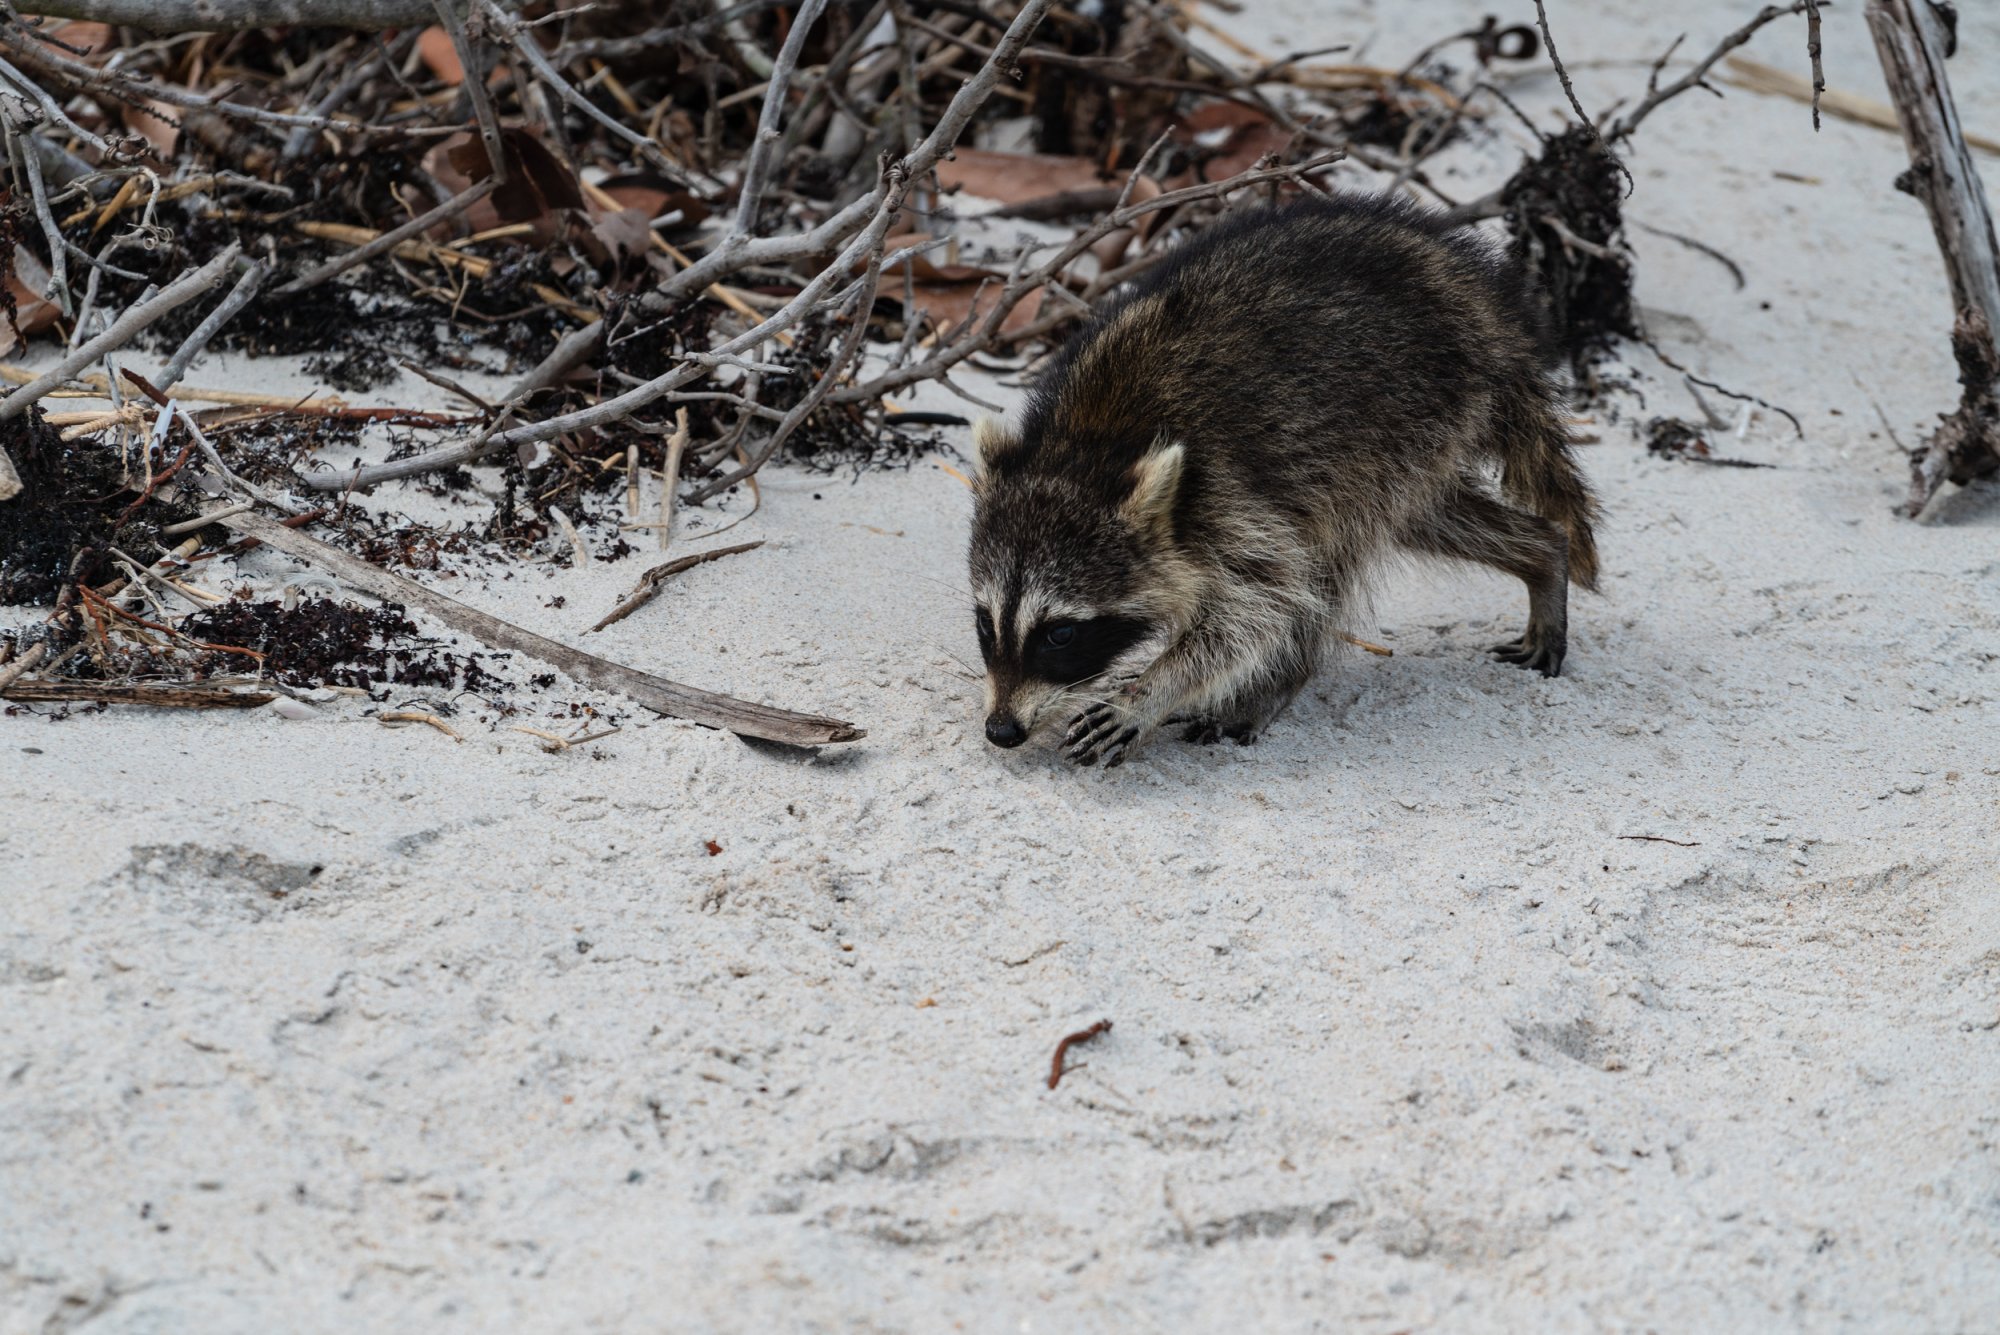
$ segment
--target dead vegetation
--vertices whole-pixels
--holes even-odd
[[[1345,47],[1283,54],[1252,50],[1190,3],[1120,0],[1070,11],[1039,0],[750,0],[729,6],[348,0],[313,7],[317,28],[280,0],[43,0],[48,19],[0,17],[0,102],[9,162],[0,216],[0,350],[53,339],[66,350],[0,376],[0,599],[54,609],[0,648],[0,692],[19,682],[200,682],[218,674],[221,656],[264,683],[373,690],[415,677],[462,690],[495,686],[476,656],[401,654],[417,633],[399,612],[344,613],[322,600],[215,603],[198,570],[214,558],[271,542],[361,591],[422,608],[492,647],[533,655],[663,712],[808,746],[861,735],[852,725],[709,695],[595,659],[426,591],[403,574],[476,559],[610,560],[667,547],[692,507],[757,490],[757,470],[781,454],[821,468],[908,460],[956,415],[906,411],[898,397],[931,383],[978,402],[953,376],[963,367],[1020,374],[1105,296],[1226,208],[1332,184],[1413,191],[1469,221],[1498,217],[1547,286],[1553,321],[1585,384],[1613,340],[1641,337],[1623,228],[1624,146],[1655,106],[1705,83],[1710,67],[1764,23],[1815,10],[1812,0],[1768,7],[1680,78],[1661,86],[1668,53],[1630,113],[1545,133],[1498,86],[1554,50],[1547,25],[1450,33],[1399,68],[1341,61]],[[201,389],[187,383],[207,351],[309,355],[313,375],[347,394],[371,393],[407,369],[451,397],[451,413]],[[1538,146],[1502,188],[1478,200],[1453,199],[1426,170],[1442,150],[1514,116]],[[412,484],[483,511],[448,528],[410,522],[384,508],[387,484]],[[649,571],[623,616],[702,552]],[[459,381],[473,370],[508,378],[504,393],[478,395]]]

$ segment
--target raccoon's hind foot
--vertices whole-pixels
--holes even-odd
[[[1493,647],[1490,652],[1501,661],[1525,669],[1533,669],[1550,678],[1559,676],[1566,654],[1566,634],[1560,630],[1539,629],[1532,626],[1519,638]]]
[[[1183,731],[1181,740],[1196,745],[1214,745],[1226,739],[1241,745],[1248,745],[1256,741],[1261,734],[1261,727],[1255,722],[1227,723],[1219,720],[1203,719],[1194,722]]]

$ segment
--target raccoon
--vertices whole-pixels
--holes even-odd
[[[1014,748],[1050,719],[1066,724],[1060,746],[1074,762],[1120,764],[1168,723],[1185,723],[1188,740],[1252,742],[1312,678],[1373,562],[1393,550],[1480,562],[1521,578],[1529,593],[1526,631],[1491,651],[1505,662],[1556,676],[1567,652],[1567,583],[1596,588],[1595,502],[1572,460],[1545,307],[1520,266],[1478,234],[1399,199],[1318,196],[1242,211],[1188,241],[1099,314],[1049,363],[1013,427],[988,417],[974,428],[978,464],[969,559],[976,629],[986,671],[986,738]]]

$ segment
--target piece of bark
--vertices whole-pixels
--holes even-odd
[[[224,687],[179,685],[164,683],[122,683],[22,680],[0,689],[0,698],[23,702],[97,702],[183,708],[251,708],[267,704],[276,699],[276,693],[260,690],[238,690]]]
[[[1962,390],[1958,408],[1946,414],[1922,451],[1913,455],[1911,490],[1904,509],[1911,517],[1919,514],[1947,479],[1961,485],[2000,470],[2000,282],[2000,248],[1980,178],[1961,127],[1944,65],[1949,36],[1943,19],[1927,0],[1868,0],[1866,15],[1913,165],[1896,184],[1919,199],[1927,208],[1949,278],[1955,314],[1951,339]]]
[[[482,612],[405,577],[390,572],[310,536],[251,512],[219,517],[216,522],[329,572],[373,597],[415,607],[494,648],[519,652],[557,667],[579,682],[623,694],[654,712],[759,739],[806,747],[857,740],[866,732],[841,720],[802,714],[689,687],[585,653]]]

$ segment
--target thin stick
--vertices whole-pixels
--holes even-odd
[[[629,616],[652,600],[665,586],[665,582],[674,575],[693,567],[726,556],[749,551],[762,546],[765,540],[760,540],[709,549],[677,558],[643,572],[636,589],[586,633],[595,633]]]
[[[1615,143],[1630,136],[1647,117],[1662,104],[1695,87],[1707,87],[1705,81],[1708,71],[1726,54],[1745,43],[1764,26],[1776,19],[1801,12],[1816,4],[1819,0],[1793,0],[1789,5],[1767,5],[1748,22],[1722,39],[1714,49],[1685,75],[1663,89],[1650,90],[1646,98],[1627,115],[1615,122],[1606,137],[1607,142]]]
[[[1818,0],[1803,0],[1807,21],[1807,48],[1812,74],[1812,99],[1811,103],[1813,127],[1816,133],[1821,129],[1820,98],[1826,87],[1822,62],[1821,17]]]
[[[106,331],[66,356],[53,368],[0,400],[0,422],[11,419],[68,379],[72,374],[125,344],[176,308],[214,286],[240,255],[240,245],[233,242],[204,266],[183,276],[147,300],[128,309]]]
[[[498,172],[423,214],[326,263],[277,289],[275,295],[284,296],[296,294],[391,250],[440,222],[460,214],[495,191],[501,183]]]
[[[824,9],[826,0],[804,0],[796,16],[774,63],[760,113],[757,132],[744,168],[737,214],[733,230],[736,235],[747,237],[755,234],[759,209],[774,155],[773,151],[780,137],[780,125],[787,91],[808,33]]]
[[[879,240],[870,260],[864,283],[855,304],[850,326],[826,369],[803,400],[790,411],[769,438],[737,470],[704,484],[691,497],[692,503],[699,503],[748,477],[777,454],[785,442],[827,398],[847,365],[853,361],[865,336],[868,318],[878,287],[883,258]]]
[[[223,327],[251,301],[270,272],[269,263],[259,260],[247,269],[230,292],[178,348],[155,382],[161,390],[171,389],[185,373],[191,363]]]
[[[1595,132],[1595,124],[1582,107],[1574,91],[1569,74],[1556,49],[1548,22],[1543,0],[1534,0],[1537,14],[1537,21],[1543,38],[1544,46],[1559,77],[1562,88],[1580,122]]]
[[[70,244],[64,238],[52,212],[47,196],[46,185],[31,140],[31,131],[25,127],[17,129],[13,113],[6,113],[6,131],[10,147],[18,153],[22,172],[28,177],[32,202],[51,252],[49,291],[42,295],[53,293],[65,317],[71,314],[67,272],[67,251]]]
[[[247,512],[219,520],[234,531],[333,573],[349,585],[376,598],[415,607],[492,647],[522,653],[557,667],[581,683],[624,694],[654,712],[751,737],[804,747],[857,740],[866,733],[848,722],[801,714],[689,687],[587,654],[489,615],[405,577],[386,571],[320,540]]]
[[[463,73],[462,88],[472,107],[488,160],[489,179],[497,185],[506,183],[509,175],[497,112],[487,87],[484,61],[467,34],[463,15],[459,11],[459,0],[433,0],[433,7],[450,37]]]
[[[676,427],[666,445],[666,457],[662,472],[662,490],[659,509],[658,546],[663,553],[670,545],[677,490],[677,485],[683,454],[689,441],[689,413],[685,406],[676,409]]]
[[[195,532],[221,519],[253,510],[256,502],[240,502],[189,520],[161,527],[159,531],[162,537],[174,537]]]
[[[511,19],[495,0],[484,0],[486,11],[491,21],[508,35],[511,46],[528,64],[538,78],[571,106],[633,147],[650,164],[682,187],[693,188],[696,183],[686,170],[667,156],[654,141],[624,125],[600,109],[569,82],[536,42],[528,27]]]
[[[1108,1019],[1103,1019],[1083,1030],[1067,1035],[1060,1040],[1053,1055],[1047,1086],[1051,1091],[1057,1088],[1064,1073],[1064,1062],[1069,1049],[1074,1045],[1088,1041],[1112,1029],[1114,1023]]]
[[[410,710],[384,712],[376,716],[378,723],[385,725],[404,723],[423,723],[451,737],[455,742],[463,742],[464,738],[434,713]]]
[[[4,692],[22,677],[40,665],[49,653],[49,643],[44,641],[29,648],[11,662],[0,667],[0,694]]]

